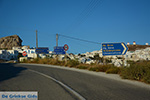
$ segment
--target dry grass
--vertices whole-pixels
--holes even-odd
[[[127,68],[122,68],[121,73],[120,74],[122,78],[135,80],[142,81],[146,83],[150,83],[150,62],[148,61],[143,61],[145,62],[140,62],[133,64],[131,64],[131,66]]]

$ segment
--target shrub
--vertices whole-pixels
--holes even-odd
[[[142,81],[147,82],[145,83],[150,83],[150,62],[144,62],[146,61],[142,62],[139,62],[135,64],[133,64],[129,67],[125,68],[122,69],[120,74],[122,78],[135,80]]]
[[[28,61],[28,62],[33,63],[38,63],[40,59],[41,58],[37,58],[32,61]]]
[[[99,70],[102,72],[106,72],[112,65],[103,65],[99,67]]]
[[[113,65],[95,65],[94,67],[94,65],[90,67],[89,70],[92,71],[101,72],[105,72]]]
[[[51,59],[50,62],[50,64],[55,65],[61,65],[61,61],[60,61],[57,59]]]
[[[66,66],[71,67],[75,67],[80,64],[79,63],[77,60],[71,60],[67,61],[67,62]]]
[[[23,59],[22,63],[28,63],[28,61],[24,59]]]
[[[84,69],[88,69],[89,67],[89,65],[84,64],[80,64],[75,68]]]
[[[110,73],[115,74],[119,74],[121,70],[121,68],[117,67],[111,67],[105,72],[109,74]]]
[[[122,78],[127,78],[136,80],[140,80],[143,76],[145,72],[143,68],[143,67],[140,66],[135,64],[136,65],[132,65],[132,66],[128,68],[124,68],[121,73]]]
[[[90,67],[89,66],[88,70],[93,71],[99,72],[99,68],[97,67],[92,67],[94,66]]]
[[[150,83],[150,70],[148,71],[147,72],[145,76],[144,76],[142,81],[147,82],[145,83]]]
[[[137,63],[135,61],[127,60],[127,63],[131,65]]]

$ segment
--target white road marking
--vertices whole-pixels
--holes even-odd
[[[48,78],[54,81],[62,86],[68,90],[76,96],[81,100],[86,100],[86,99],[74,90],[72,89],[68,86],[63,83],[52,77],[37,71],[29,69],[29,71],[33,72]]]

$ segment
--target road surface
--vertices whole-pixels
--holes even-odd
[[[65,68],[60,68],[50,65],[46,65],[26,64],[17,64],[1,63],[0,66],[0,91],[38,91],[38,96],[39,100],[78,100],[82,99],[91,100],[149,100],[150,98],[150,88],[147,88],[139,86],[125,82],[112,79],[101,76],[97,76],[97,75],[80,72],[81,71],[68,70]],[[92,72],[95,73],[97,72]]]

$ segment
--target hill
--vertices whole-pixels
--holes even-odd
[[[22,42],[21,38],[17,35],[11,35],[13,36],[9,36],[1,38],[0,39],[0,49],[12,49],[12,47],[18,47],[22,46]]]
[[[144,49],[148,47],[150,47],[150,45],[127,45],[128,49],[128,51],[133,51],[137,50]]]

